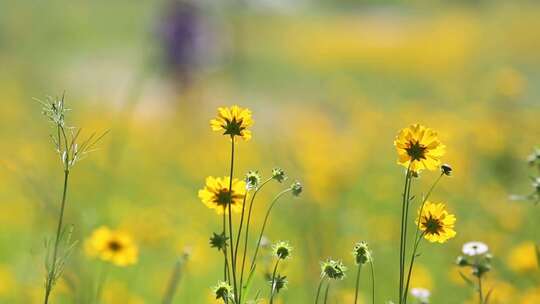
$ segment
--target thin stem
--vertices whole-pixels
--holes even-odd
[[[479,302],[480,304],[484,304],[484,301],[482,289],[482,279],[480,274],[478,277],[477,275],[478,281],[478,286]]]
[[[403,255],[402,259],[403,263],[403,270],[402,274],[403,276],[405,275],[405,271],[406,263],[405,265],[407,247],[408,225],[408,219],[410,203],[410,194],[412,182],[412,178],[410,176],[407,191],[407,200],[405,206],[405,216],[403,236],[403,250],[402,255]],[[404,276],[402,280],[402,285],[404,281]],[[403,289],[405,287],[402,287],[402,291]]]
[[[247,191],[243,199],[242,208],[241,217],[238,229],[237,236],[234,253],[235,257],[235,261],[237,258],[239,245],[241,237],[240,238],[243,226],[245,209],[245,205],[247,197]]]
[[[101,302],[101,297],[103,289],[104,286],[107,279],[107,276],[109,268],[107,264],[102,263],[100,271],[98,275],[97,285],[96,292],[95,296],[96,302],[98,304]]]
[[[276,288],[276,282],[275,280],[278,267],[279,263],[281,259],[278,258],[275,264],[275,268],[274,266],[271,282],[271,283],[270,302],[269,300],[270,304],[273,304],[273,299],[275,294]]]
[[[318,302],[320,294],[321,288],[325,278],[327,277],[324,275],[322,275],[318,285],[317,291],[316,293],[315,304],[318,304]]]
[[[224,280],[225,282],[229,282],[230,274],[230,270],[228,266],[228,261],[226,247],[226,241],[225,243],[225,247],[223,248],[224,260]],[[222,234],[225,235],[226,235],[226,215],[225,208],[227,207],[223,207],[223,226]]]
[[[370,264],[371,273],[372,285],[372,304],[375,304],[375,275],[373,261],[371,261]]]
[[[50,272],[49,270],[47,281],[45,293],[44,303],[48,304],[50,294],[52,290],[54,278],[56,275],[56,270],[58,251],[63,223],[64,211],[66,202],[68,185],[69,175],[69,169],[64,169],[64,175],[63,192],[62,196],[60,212],[58,222],[56,233],[54,249],[53,253],[53,257]]]
[[[236,264],[233,245],[234,243],[233,229],[232,222],[232,186],[234,167],[235,140],[234,136],[231,136],[231,158],[229,180],[229,190],[228,219],[229,225],[230,243],[231,267],[232,271],[233,279],[234,299],[238,299],[237,283],[236,276]]]
[[[239,245],[241,237],[241,234],[243,226],[245,210],[245,206],[247,197],[247,192],[246,192],[243,199],[241,217],[238,229],[236,243],[234,251],[234,261],[236,262],[238,253]],[[240,283],[238,291],[238,303],[241,303],[242,283],[242,275],[240,275]]]
[[[329,292],[331,283],[330,285],[330,281],[328,281],[327,284],[325,292],[324,303],[325,304],[327,303]]]
[[[250,226],[252,210],[254,202],[254,200],[257,194],[268,182],[272,180],[272,176],[266,180],[256,189],[251,198],[248,213],[245,232],[244,243],[244,248],[242,258],[242,263],[240,277],[240,297],[242,297],[243,287],[243,283],[245,264],[248,247],[249,230]]]
[[[410,283],[410,280],[412,273],[413,266],[416,258],[416,255],[418,247],[425,233],[426,232],[422,232],[419,237],[415,240],[415,243],[413,251],[410,262],[407,278],[405,286],[405,290],[403,296],[403,303],[406,304],[407,302],[407,295]]]
[[[422,200],[421,206],[419,212],[419,218],[417,224],[417,228],[415,234],[415,245],[413,248],[411,259],[411,265],[410,265],[404,293],[402,296],[404,299],[404,303],[408,302],[407,301],[407,295],[409,286],[409,282],[413,266],[413,263],[416,255],[417,249],[419,242],[425,233],[423,231],[419,238],[418,233],[422,230],[420,229],[422,212],[426,202],[429,198],[431,194],[441,179],[445,175],[442,172],[432,185],[429,190],[425,196]]]
[[[179,259],[175,264],[173,271],[169,280],[166,291],[165,291],[162,303],[165,304],[171,304],[175,295],[180,281],[182,276],[183,265],[185,260],[185,256],[184,258]]]
[[[444,174],[442,172],[432,185],[424,198],[423,198],[419,212],[419,216],[417,224],[417,229],[415,233],[415,239],[416,239],[420,230],[421,220],[422,213],[426,202],[429,198],[432,192]]]
[[[356,276],[355,291],[355,293],[354,304],[357,304],[358,298],[359,287],[362,264],[358,264],[358,268]]]
[[[399,303],[401,304],[401,298],[403,290],[403,283],[404,261],[404,234],[403,234],[405,222],[405,206],[408,200],[408,195],[407,191],[410,178],[410,172],[411,162],[408,167],[406,172],[406,176],[402,200],[401,220],[400,237],[400,256],[399,271],[400,269],[399,278]]]
[[[259,236],[257,244],[250,268],[250,272],[254,270],[255,264],[258,254],[259,249],[263,234],[267,224],[270,213],[274,206],[277,202],[280,197],[290,191],[291,191],[291,187],[278,193],[271,203],[266,213],[262,227]]]

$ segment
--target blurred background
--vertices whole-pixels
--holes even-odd
[[[475,240],[487,243],[495,257],[486,288],[495,288],[490,303],[540,303],[540,282],[533,244],[539,240],[539,208],[528,202],[511,202],[509,194],[530,192],[530,171],[524,159],[540,141],[540,5],[537,1],[263,0],[211,1],[67,1],[0,1],[0,136],[0,303],[42,303],[44,239],[54,235],[62,183],[62,166],[48,137],[51,128],[34,99],[66,94],[69,124],[82,127],[84,132],[112,130],[96,152],[73,169],[65,221],[75,226],[75,238],[82,241],[101,224],[131,232],[141,250],[137,266],[111,269],[103,295],[103,303],[159,303],[175,262],[186,248],[191,248],[192,256],[174,303],[212,303],[210,289],[220,277],[221,256],[207,245],[210,234],[220,229],[221,219],[199,201],[197,194],[207,175],[222,176],[228,173],[229,141],[208,128],[217,106],[237,104],[251,109],[254,114],[253,140],[238,143],[237,177],[254,168],[267,177],[276,165],[304,184],[305,190],[300,199],[285,198],[275,209],[266,235],[271,241],[288,240],[295,247],[294,258],[284,265],[291,285],[280,296],[281,303],[309,303],[313,301],[322,259],[339,257],[352,268],[352,247],[357,240],[368,240],[375,255],[378,303],[395,298],[398,270],[400,196],[405,170],[397,165],[393,140],[398,130],[418,121],[437,130],[448,149],[444,161],[453,165],[454,175],[443,180],[431,199],[446,202],[457,218],[457,237],[444,245],[424,243],[411,286],[431,289],[433,303],[473,303],[472,290],[464,284],[453,264],[464,242]],[[96,279],[99,262],[86,258],[80,243],[54,293],[55,303],[88,303],[88,291]],[[336,286],[330,303],[352,303],[354,288],[353,274]],[[265,205],[282,188],[275,183],[260,194],[254,224],[261,225]],[[414,191],[418,195],[426,191],[438,174],[425,172]],[[363,301],[369,300],[367,272],[360,292]]]

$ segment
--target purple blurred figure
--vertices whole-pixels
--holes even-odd
[[[166,12],[160,27],[160,37],[162,41],[166,67],[165,68],[170,72],[181,82],[182,86],[189,86],[198,68],[200,49],[200,44],[202,33],[202,17],[197,6],[189,1],[181,0],[173,0],[167,6]]]

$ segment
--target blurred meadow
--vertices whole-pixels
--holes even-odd
[[[368,240],[373,253],[377,279],[377,304],[395,298],[398,262],[400,205],[405,169],[397,164],[393,142],[398,130],[417,122],[437,130],[448,151],[442,161],[453,165],[453,177],[444,179],[433,195],[433,201],[445,201],[456,216],[456,237],[444,244],[423,243],[410,286],[431,289],[433,303],[476,303],[473,292],[461,279],[455,260],[465,242],[476,240],[487,243],[493,256],[493,270],[487,275],[486,286],[494,288],[489,304],[540,304],[540,277],[534,249],[540,238],[539,207],[530,202],[510,201],[510,194],[529,193],[531,171],[525,159],[540,142],[540,3],[533,1],[386,1],[268,0],[175,2],[171,1],[0,1],[0,118],[2,122],[0,148],[0,303],[43,303],[44,240],[53,236],[62,184],[62,166],[49,139],[51,129],[34,98],[59,97],[65,92],[69,123],[83,127],[83,132],[111,130],[96,150],[73,170],[64,223],[74,225],[74,239],[80,240],[52,297],[54,303],[93,303],[89,294],[103,264],[86,256],[82,244],[96,228],[104,225],[131,233],[139,249],[138,263],[130,267],[110,267],[102,298],[104,304],[160,303],[174,265],[186,249],[191,255],[173,303],[215,303],[211,291],[223,270],[219,253],[207,244],[212,232],[221,229],[221,219],[196,196],[206,177],[228,175],[229,141],[209,129],[217,107],[238,104],[253,111],[252,141],[238,144],[235,176],[241,179],[248,170],[258,170],[266,178],[277,165],[305,185],[300,198],[287,197],[274,209],[266,235],[271,241],[288,240],[294,248],[293,258],[284,265],[289,281],[288,289],[280,293],[279,303],[312,303],[320,274],[319,261],[330,257],[342,259],[352,270],[346,279],[335,286],[329,303],[352,303],[354,288],[352,245],[359,240]],[[420,195],[437,176],[437,172],[424,172],[415,191]],[[261,192],[257,202],[265,206],[279,189],[276,183]],[[369,303],[368,280],[361,283],[361,303]],[[254,223],[260,225],[265,209],[255,209]]]

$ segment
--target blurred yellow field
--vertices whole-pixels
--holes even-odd
[[[0,2],[0,118],[3,122],[0,167],[0,303],[99,303],[103,304],[176,303],[378,303],[445,303],[540,304],[539,262],[540,258],[540,122],[540,5],[532,1],[324,1],[249,0],[224,2],[163,0],[146,2],[111,1],[73,2],[54,0],[43,2]]]

